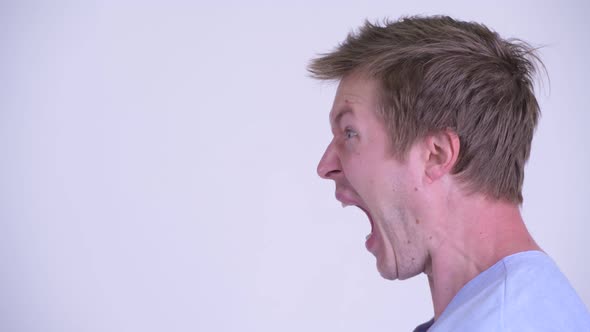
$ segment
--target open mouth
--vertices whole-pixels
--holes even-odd
[[[370,213],[364,208],[357,205],[356,206],[366,214],[369,220],[371,227],[371,232],[366,236],[365,241],[365,246],[368,251],[374,253],[376,252],[376,244],[377,242],[376,237],[377,237],[375,233],[374,232],[374,222]]]
[[[368,250],[373,246],[375,242],[374,229],[374,222],[372,217],[368,210],[362,206],[356,200],[352,199],[345,194],[337,191],[336,194],[336,199],[341,202],[343,207],[350,206],[354,206],[358,208],[363,211],[369,220],[371,229],[370,228],[370,232],[366,237],[366,246]]]
[[[367,238],[370,237],[373,232],[374,225],[373,220],[369,212],[364,208],[358,205],[354,205],[358,208],[364,212],[368,218],[371,226],[371,232],[368,236],[367,234]]]

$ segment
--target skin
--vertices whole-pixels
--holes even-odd
[[[341,79],[330,115],[333,137],[318,165],[318,174],[323,178],[333,180],[336,186],[336,198],[344,204],[357,206],[367,213],[373,229],[366,243],[368,249],[376,258],[378,271],[386,279],[406,279],[424,272],[428,277],[436,320],[458,291],[470,280],[506,256],[528,250],[540,250],[526,229],[517,204],[491,199],[480,193],[467,194],[451,171],[457,160],[460,145],[458,136],[453,131],[443,131],[418,139],[402,160],[393,156],[386,129],[377,114],[379,85],[377,81],[366,77],[361,73],[352,73]]]

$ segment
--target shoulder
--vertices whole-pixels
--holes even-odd
[[[566,278],[551,258],[542,252],[538,251],[531,251],[509,256],[502,260],[506,273],[503,306],[504,323],[507,331],[590,331],[590,314],[581,300]]]
[[[460,330],[481,331],[590,331],[590,316],[585,306],[554,262],[544,252],[528,251],[506,257],[479,275],[463,287],[435,323],[430,331],[456,331]]]
[[[505,266],[501,261],[494,265],[477,276],[466,284],[455,296],[429,331],[435,332],[448,331],[501,331],[503,326],[502,313],[501,309],[503,305],[505,284],[507,272]]]

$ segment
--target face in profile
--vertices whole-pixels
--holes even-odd
[[[378,93],[379,87],[378,82],[357,74],[345,76],[340,82],[330,114],[330,121],[333,137],[318,165],[318,173],[322,178],[334,180],[336,188],[336,198],[345,205],[356,206],[365,212],[371,224],[371,232],[366,238],[366,248],[376,257],[378,270],[383,277],[389,279],[405,279],[423,272],[427,256],[420,229],[420,223],[416,213],[421,184],[421,179],[418,164],[420,157],[413,147],[402,162],[393,156],[389,137],[386,132],[384,124],[376,112],[379,105]]]

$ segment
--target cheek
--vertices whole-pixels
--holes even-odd
[[[410,233],[412,227],[417,226],[414,217],[420,205],[419,203],[420,192],[416,191],[419,188],[415,185],[415,179],[413,173],[398,169],[398,171],[383,173],[374,177],[373,186],[373,198],[382,214],[388,216],[397,222],[397,224],[404,228],[405,233]]]
[[[397,202],[404,201],[408,194],[408,183],[410,182],[409,175],[405,172],[398,170],[392,166],[381,170],[378,177],[379,181],[379,186],[381,187],[381,191],[383,195],[387,195],[389,199]]]
[[[355,178],[362,181],[367,181],[371,180],[372,175],[375,171],[371,169],[372,161],[363,154],[356,150],[350,147],[350,151],[345,150],[341,153],[340,157],[342,162],[342,166],[345,173],[349,178]]]

